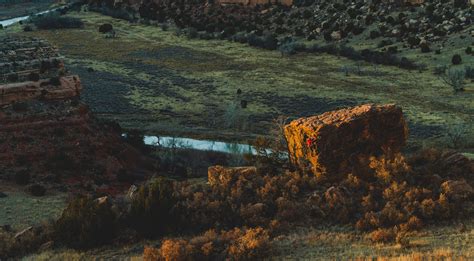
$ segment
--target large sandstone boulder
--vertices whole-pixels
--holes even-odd
[[[325,113],[318,116],[298,119],[285,126],[285,134],[288,144],[289,156],[292,163],[303,168],[310,168],[319,177],[334,181],[341,180],[354,170],[362,159],[367,159],[373,156],[379,156],[383,154],[399,152],[405,143],[408,135],[407,126],[401,108],[391,104],[387,105],[378,105],[369,104]]]

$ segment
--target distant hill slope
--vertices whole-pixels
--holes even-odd
[[[242,37],[243,34],[268,35],[275,37],[293,37],[304,40],[323,40],[330,43],[348,44],[354,39],[377,40],[380,46],[388,46],[394,43],[402,43],[403,47],[420,48],[427,52],[434,43],[442,43],[452,35],[461,32],[471,25],[473,17],[471,5],[465,0],[448,1],[434,0],[418,5],[404,5],[397,1],[365,1],[355,0],[342,2],[325,0],[319,1],[295,1],[292,7],[281,5],[272,5],[268,4],[252,6],[236,5],[221,5],[218,1],[190,0],[177,3],[173,1],[152,1],[148,0],[121,2],[123,1],[89,0],[91,7],[120,18],[152,20],[160,22],[171,21],[181,28],[193,28],[199,31],[205,31],[216,38],[232,39],[234,37]],[[469,31],[462,37],[470,37]]]

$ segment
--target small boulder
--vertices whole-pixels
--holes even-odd
[[[407,126],[401,108],[393,104],[381,105],[368,104],[351,108],[334,111],[307,118],[301,118],[292,122],[285,126],[285,135],[287,140],[290,160],[295,165],[305,169],[309,168],[319,177],[334,181],[341,181],[358,166],[358,162],[364,162],[372,156],[381,156],[390,152],[390,154],[398,153],[405,144],[408,134]]]
[[[4,198],[8,197],[8,195],[0,191],[0,198]]]

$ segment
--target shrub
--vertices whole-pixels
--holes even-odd
[[[420,48],[422,53],[427,53],[431,51],[430,47],[428,43],[425,42],[420,44]]]
[[[372,242],[377,243],[386,243],[393,242],[396,238],[396,233],[392,230],[394,229],[378,229],[370,233],[370,238]]]
[[[36,82],[40,80],[40,75],[37,73],[33,73],[35,72],[31,73],[28,76],[28,80],[31,81],[32,81]]]
[[[112,25],[107,23],[108,24],[104,24],[100,25],[99,30],[100,33],[107,33],[112,31],[113,30],[113,26]]]
[[[282,55],[291,55],[295,54],[300,51],[304,51],[306,48],[305,44],[292,40],[290,40],[280,45],[279,48],[278,48]]]
[[[196,250],[193,245],[184,240],[164,240],[159,251],[161,257],[165,260],[192,260],[196,259],[197,254]]]
[[[372,30],[371,32],[370,30],[370,37],[371,39],[375,39],[381,36],[380,32],[376,30]]]
[[[222,260],[226,259],[237,260],[258,260],[267,256],[270,248],[269,239],[269,232],[261,227],[246,229],[235,228],[231,230],[218,233],[214,230],[210,230],[201,235],[188,240],[182,239],[167,239],[163,241],[159,250],[151,248],[145,248],[144,253],[144,258],[156,258],[166,260]]]
[[[241,108],[244,109],[246,109],[248,105],[248,101],[246,100],[241,100],[240,105],[241,103]]]
[[[441,75],[445,74],[445,73],[448,68],[446,65],[437,65],[434,70],[434,74],[437,75]]]
[[[33,28],[29,25],[27,25],[23,27],[23,31],[25,32],[29,32],[33,31]]]
[[[146,261],[158,261],[161,256],[159,249],[153,247],[147,246],[145,246],[144,249],[143,256],[143,260]]]
[[[116,215],[112,210],[108,202],[100,202],[89,197],[80,197],[70,202],[58,220],[54,223],[54,236],[56,241],[75,248],[86,248],[95,247],[110,242],[115,236],[117,229],[117,220]]]
[[[474,67],[469,66],[465,66],[465,74],[466,78],[473,79],[474,79]]]
[[[459,54],[455,54],[454,56],[453,54],[452,61],[451,59],[453,65],[458,65],[462,63],[462,59],[460,55]]]
[[[247,43],[248,41],[247,34],[244,32],[239,32],[235,34],[231,37],[231,39],[232,41],[242,43]]]
[[[37,16],[31,17],[31,21],[37,28],[42,29],[55,29],[76,28],[82,28],[84,25],[81,19],[77,18],[61,16],[57,13],[56,12],[52,12],[44,15]]]
[[[460,92],[464,90],[464,84],[466,73],[466,71],[462,69],[456,69],[452,68],[447,70],[444,74],[440,76],[441,80],[447,85],[451,87],[452,87],[455,92]]]
[[[465,49],[465,53],[470,55],[470,54],[474,53],[472,51],[472,47],[470,46]]]
[[[6,226],[0,227],[0,260],[14,260],[19,259],[18,257],[24,256],[32,252],[37,250],[42,244],[51,240],[50,233],[50,229],[49,225],[45,225],[41,227],[30,227],[17,233],[10,228],[6,228]]]
[[[197,38],[199,34],[198,33],[197,29],[190,27],[192,28],[188,28],[184,30],[184,32],[187,38],[189,39],[193,39]]]
[[[14,178],[16,184],[21,185],[26,185],[30,182],[31,178],[30,172],[27,170],[22,170],[15,173]]]
[[[44,196],[46,193],[46,188],[43,186],[39,184],[32,184],[27,188],[29,193],[34,196],[39,197]]]
[[[410,37],[409,37],[407,41],[410,46],[412,46],[412,47],[417,45],[420,44],[420,40],[421,42],[420,38],[416,37],[412,37],[414,36]]]
[[[132,202],[129,219],[130,225],[143,235],[150,237],[160,235],[175,228],[175,221],[172,216],[171,210],[175,204],[175,200],[173,197],[173,182],[164,178],[158,178],[150,181],[148,184],[141,186]]]
[[[276,50],[278,46],[278,42],[276,38],[272,35],[268,33],[262,36],[258,36],[255,34],[250,34],[248,37],[248,44],[251,46],[257,47],[270,50]]]
[[[164,31],[168,31],[169,29],[169,24],[167,23],[161,23],[160,26],[161,30]]]

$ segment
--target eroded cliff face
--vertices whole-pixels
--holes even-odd
[[[114,124],[101,122],[94,117],[86,105],[80,102],[80,94],[82,87],[79,76],[67,74],[58,52],[40,53],[38,47],[33,47],[40,42],[44,51],[46,43],[32,38],[29,46],[26,39],[8,39],[0,40],[19,43],[8,45],[9,51],[4,45],[0,59],[4,61],[3,82],[0,87],[0,180],[15,181],[19,183],[33,183],[54,184],[68,188],[104,189],[113,184],[124,183],[153,174],[155,167],[154,162],[143,156],[141,152],[123,141],[120,127]],[[24,56],[20,55],[25,49],[32,50],[36,55]],[[28,72],[26,77],[29,81],[24,81],[25,66]],[[57,60],[54,64],[49,61]],[[52,46],[46,50],[53,50]]]

